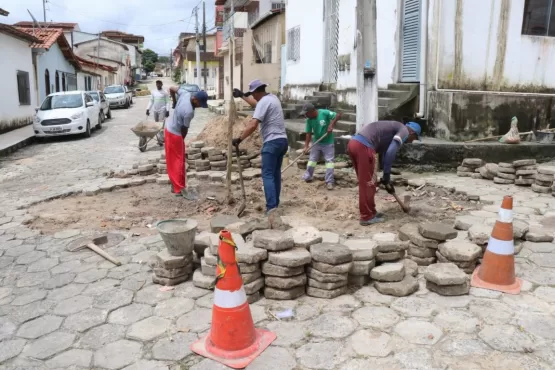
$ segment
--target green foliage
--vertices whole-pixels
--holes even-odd
[[[153,71],[154,71],[155,67],[155,63],[151,61],[146,61],[148,62],[143,62],[143,67],[146,72],[149,73]]]
[[[143,51],[142,60],[143,66],[150,62],[153,64],[155,64],[158,60],[158,54],[150,49],[147,49]]]
[[[159,56],[158,58],[158,62],[161,63],[169,63],[169,57],[165,56]]]
[[[181,69],[178,68],[174,70],[173,79],[173,81],[177,83],[181,83]]]

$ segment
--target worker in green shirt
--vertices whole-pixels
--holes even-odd
[[[310,151],[309,159],[306,172],[303,176],[303,180],[307,182],[312,181],[313,176],[316,165],[322,154],[326,163],[326,169],[325,180],[328,191],[334,189],[334,158],[335,154],[333,129],[340,117],[340,113],[336,113],[325,109],[316,109],[312,103],[306,103],[302,109],[301,114],[307,118],[306,123],[306,136],[305,140],[304,153],[308,152],[309,147],[311,140],[315,143]]]

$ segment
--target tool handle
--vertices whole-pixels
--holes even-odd
[[[247,199],[246,198],[246,195],[244,185],[242,171],[242,167],[240,161],[240,153],[239,146],[238,144],[235,148],[236,150],[237,166],[238,166],[241,188],[243,200]]]
[[[300,155],[295,159],[281,171],[282,174],[290,167],[300,159],[304,154],[304,153]],[[311,150],[311,149],[328,135],[327,133],[324,135],[312,144],[307,150],[307,152]]]
[[[409,208],[407,207],[396,193],[392,193],[391,195],[395,198],[397,202],[405,213],[407,213],[409,212]]]
[[[121,266],[121,262],[116,259],[110,255],[102,249],[96,245],[92,243],[88,243],[90,244],[87,244],[87,247],[104,258],[118,266]]]

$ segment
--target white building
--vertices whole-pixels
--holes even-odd
[[[555,70],[550,68],[555,60],[555,11],[552,7],[553,1],[507,0],[376,0],[377,19],[376,36],[380,116],[401,119],[401,115],[421,116],[428,133],[453,140],[457,140],[490,135],[503,134],[508,130],[512,116],[518,116],[520,131],[547,127],[555,117],[555,105],[551,102],[555,96]],[[284,97],[293,100],[302,100],[305,96],[324,89],[336,91],[338,105],[353,109],[356,104],[357,76],[362,73],[362,66],[357,66],[357,6],[363,0],[288,0],[286,16],[287,53]],[[364,47],[372,41],[364,39]]]

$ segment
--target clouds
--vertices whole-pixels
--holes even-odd
[[[194,6],[199,4],[200,0],[49,0],[46,17],[48,21],[78,23],[81,30],[85,32],[96,33],[107,30],[116,30],[145,36],[145,48],[149,48],[161,54],[169,55],[171,49],[177,45],[179,33],[188,31],[193,33],[195,21],[191,14]],[[14,5],[2,4],[1,7],[10,12],[9,16],[3,18],[0,22],[12,24],[19,21],[27,21],[32,20],[26,10],[29,9],[38,21],[43,21],[42,0],[18,0]],[[208,30],[214,26],[214,0],[206,0],[206,21]],[[202,22],[202,10],[199,10],[199,22]]]

